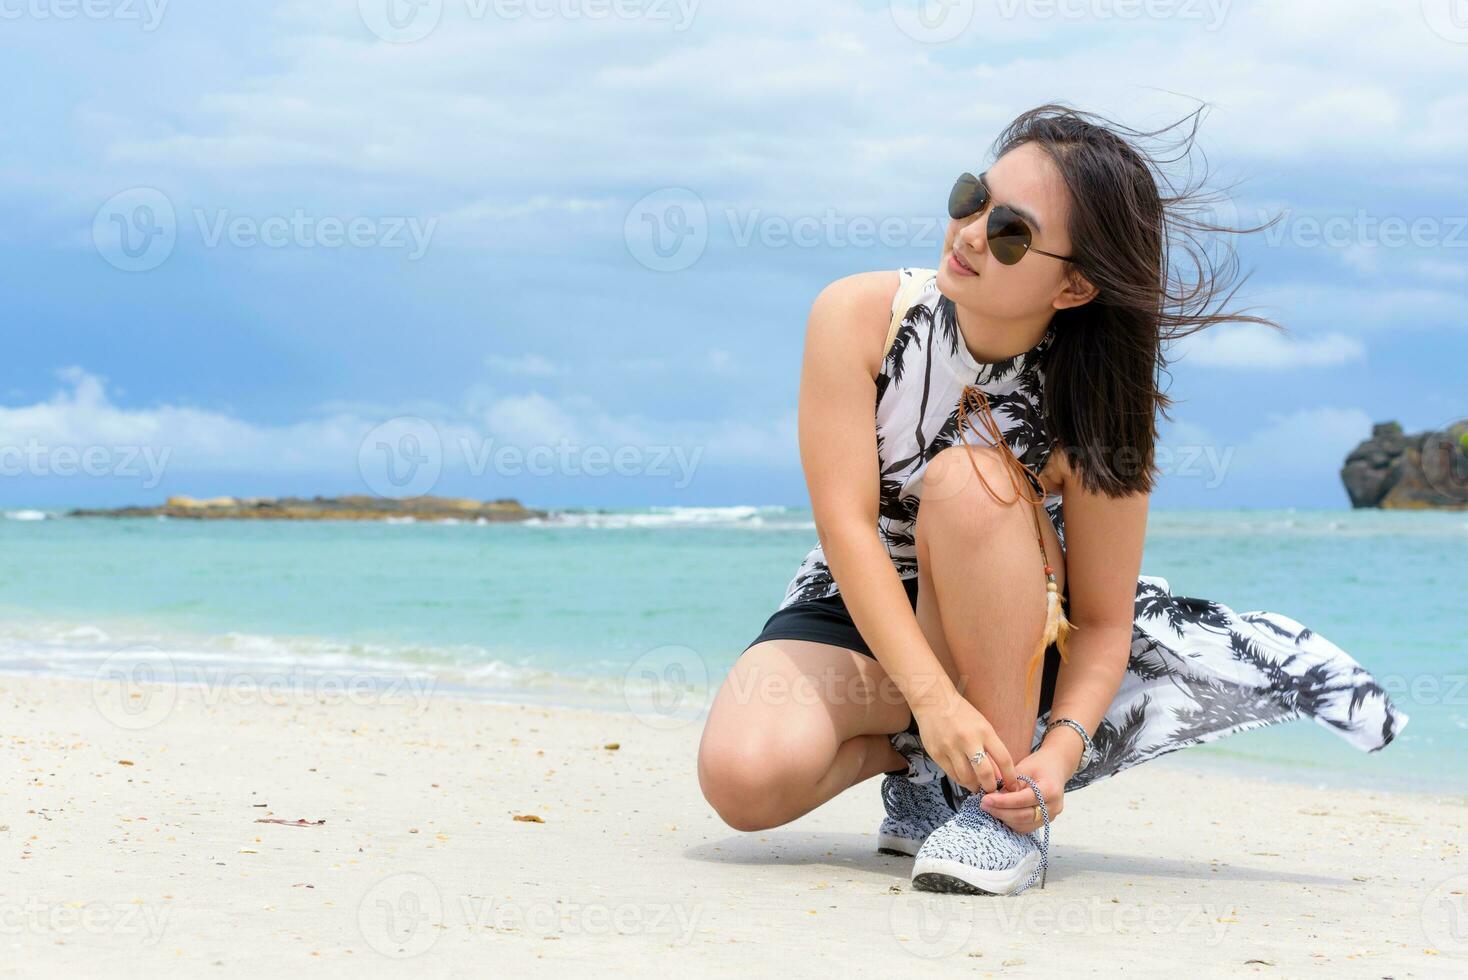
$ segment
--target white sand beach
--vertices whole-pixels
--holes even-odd
[[[1048,885],[1015,898],[929,896],[909,889],[909,860],[875,854],[873,833],[882,811],[875,779],[790,826],[747,836],[725,828],[700,798],[693,771],[699,724],[657,730],[629,714],[497,705],[452,699],[328,703],[184,686],[150,689],[140,711],[119,715],[120,686],[11,675],[0,678],[5,769],[0,829],[6,864],[0,895],[0,977],[313,975],[542,976],[576,975],[781,976],[899,975],[898,971],[986,976],[1129,975],[1434,977],[1468,972],[1468,873],[1462,849],[1468,817],[1464,799],[1278,785],[1195,768],[1177,754],[1077,792],[1054,825]]]

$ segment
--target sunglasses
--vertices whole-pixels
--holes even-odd
[[[1008,205],[995,205],[989,216],[986,234],[990,251],[1002,265],[1015,265],[1030,251],[1067,261],[1074,261],[1073,256],[1063,256],[1042,250],[1032,245],[1033,233],[1027,221]],[[976,177],[970,173],[963,173],[956,181],[950,194],[948,208],[950,216],[955,220],[961,220],[982,212],[990,203],[992,195],[985,180],[986,172]]]

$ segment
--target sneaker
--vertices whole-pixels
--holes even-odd
[[[1017,832],[979,807],[983,792],[968,797],[951,820],[933,830],[917,853],[911,880],[915,889],[936,892],[1007,895],[1020,893],[1039,880],[1043,883],[1048,866],[1048,815],[1042,842],[1030,834]]]
[[[880,792],[887,812],[878,830],[878,852],[886,854],[914,857],[932,831],[951,819],[968,791],[953,783],[923,748],[918,736],[909,732],[902,732],[891,736],[892,745],[909,762],[906,773],[889,773],[884,778]]]

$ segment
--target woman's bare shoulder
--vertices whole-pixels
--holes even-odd
[[[856,353],[874,376],[880,368],[884,344],[891,320],[891,309],[898,286],[898,273],[895,269],[854,274],[831,282],[819,294],[812,305],[807,336],[808,350],[830,351],[839,349],[850,354]]]

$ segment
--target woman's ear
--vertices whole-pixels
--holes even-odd
[[[1081,306],[1091,301],[1099,293],[1099,289],[1095,286],[1080,272],[1073,268],[1067,273],[1065,288],[1057,296],[1053,302],[1053,307],[1058,310]]]

